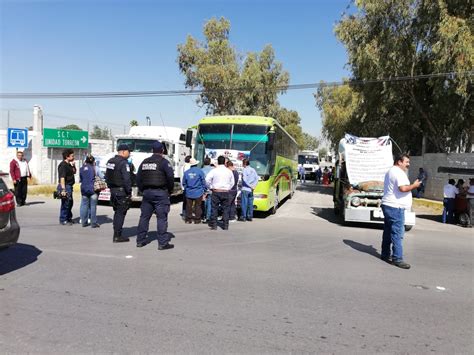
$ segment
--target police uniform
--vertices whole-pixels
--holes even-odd
[[[174,172],[169,162],[160,154],[154,154],[143,161],[139,167],[136,177],[137,186],[143,193],[143,198],[141,206],[141,214],[138,227],[137,242],[137,247],[141,247],[147,244],[146,237],[149,227],[149,221],[154,211],[157,216],[158,250],[172,249],[173,245],[169,243],[171,235],[167,233],[168,223],[168,214],[170,210],[170,195],[174,187]],[[152,145],[154,153],[162,153],[164,148],[160,142],[157,141]]]
[[[129,242],[129,237],[122,237],[122,230],[125,217],[131,201],[131,179],[130,168],[127,159],[117,154],[116,156],[107,161],[105,178],[111,193],[111,203],[114,209],[113,226],[114,231],[113,242]],[[117,151],[130,150],[126,144],[122,144],[118,147]]]

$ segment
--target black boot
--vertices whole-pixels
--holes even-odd
[[[115,232],[114,231],[113,241],[114,243],[129,242],[129,238],[127,237],[122,237],[119,233]]]

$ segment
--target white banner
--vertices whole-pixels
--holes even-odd
[[[223,156],[231,161],[236,169],[240,173],[243,169],[243,165],[242,161],[246,158],[248,159],[250,155],[250,151],[243,151],[227,149],[213,149],[205,148],[205,155],[211,159],[211,163],[217,166],[217,159],[219,156]]]
[[[393,166],[392,147],[390,138],[387,136],[376,138],[362,138],[349,135],[346,135],[345,154],[346,167],[350,184],[355,185],[365,181],[384,181],[384,175]]]

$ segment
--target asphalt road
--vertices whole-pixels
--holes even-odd
[[[22,228],[19,245],[0,252],[0,352],[76,353],[80,352],[121,353],[376,353],[473,353],[473,289],[474,231],[440,223],[426,212],[417,218],[417,226],[407,234],[404,243],[406,261],[412,264],[412,270],[402,270],[379,260],[381,228],[372,226],[341,226],[332,214],[329,190],[309,184],[299,189],[292,200],[286,201],[275,216],[262,216],[249,223],[232,223],[229,231],[211,231],[204,225],[185,225],[179,218],[180,204],[173,205],[170,217],[170,229],[175,235],[175,250],[157,251],[157,241],[141,249],[136,249],[134,239],[130,243],[112,244],[111,207],[101,205],[98,210],[101,229],[59,226],[58,221],[59,201],[30,197],[30,205],[17,209]],[[126,233],[134,238],[140,210],[132,209],[125,220]],[[77,200],[73,211],[78,215],[79,205]],[[157,221],[153,221],[150,229],[155,230]]]

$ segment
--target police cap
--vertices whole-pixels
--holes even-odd
[[[153,154],[154,153],[163,153],[164,149],[164,147],[162,143],[158,141],[155,141],[152,145]]]
[[[130,151],[129,146],[126,144],[120,144],[119,146],[118,144],[117,151]]]

